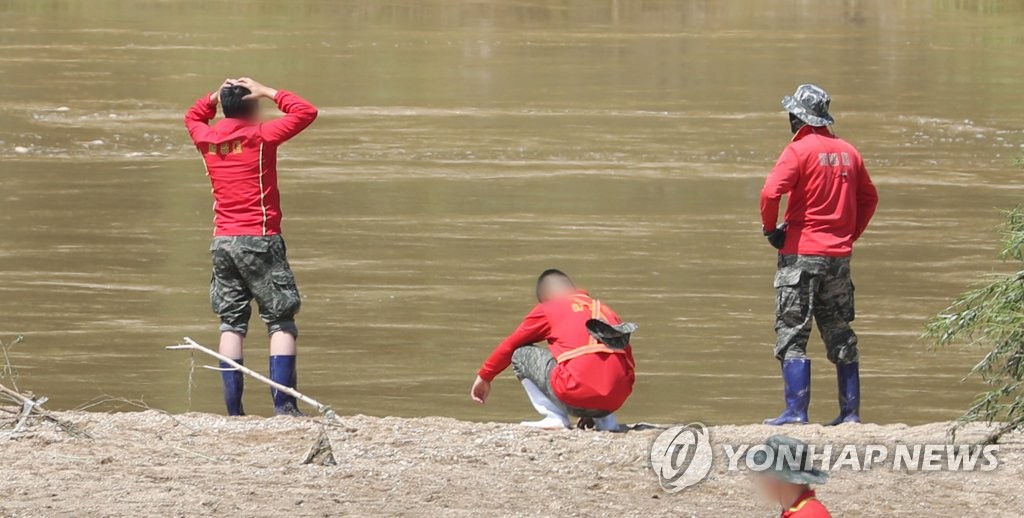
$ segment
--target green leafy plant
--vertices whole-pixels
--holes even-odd
[[[983,422],[994,426],[985,439],[986,443],[994,443],[1008,433],[1024,429],[1024,209],[1018,207],[1006,213],[1007,223],[1003,226],[1000,259],[1022,263],[1017,273],[999,276],[987,283],[970,290],[955,300],[950,307],[932,319],[927,326],[926,336],[939,346],[963,344],[990,349],[968,374],[980,377],[989,388],[978,396],[954,426],[953,434],[966,423]],[[1024,158],[1019,158],[1017,163],[1024,168]]]

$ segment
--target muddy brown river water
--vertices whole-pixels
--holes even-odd
[[[184,109],[226,77],[244,75],[303,94],[322,109],[318,122],[282,149],[280,168],[286,239],[302,293],[300,387],[345,413],[514,421],[530,415],[529,406],[510,372],[499,378],[488,406],[474,405],[466,394],[481,360],[531,306],[532,277],[547,267],[559,267],[641,327],[634,342],[639,373],[635,394],[621,413],[624,420],[742,423],[758,421],[780,410],[781,384],[771,353],[774,255],[759,233],[757,194],[768,171],[790,135],[778,100],[800,82],[817,81],[832,92],[836,131],[860,147],[881,193],[882,206],[854,256],[867,421],[920,423],[955,418],[982,385],[959,381],[981,354],[974,350],[931,351],[919,338],[925,321],[981,275],[1008,268],[995,259],[999,210],[1019,203],[1023,186],[1011,163],[1024,146],[1021,55],[1024,6],[1012,1],[501,1],[215,2],[0,0],[0,337],[26,336],[13,352],[21,386],[51,397],[51,408],[73,408],[102,393],[138,399],[171,411],[222,411],[217,374],[199,369],[189,390],[189,356],[161,349],[186,335],[214,346],[217,322],[208,305],[211,198],[203,167],[181,123]],[[833,417],[836,381],[815,335],[813,419]],[[247,364],[265,368],[266,341],[255,332],[247,345]],[[245,407],[256,414],[270,411],[266,389],[250,385]]]

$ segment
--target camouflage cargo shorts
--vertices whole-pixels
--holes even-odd
[[[512,366],[518,380],[529,379],[553,402],[557,404],[565,410],[566,414],[578,417],[600,418],[609,415],[608,411],[586,409],[569,406],[558,399],[554,392],[550,381],[552,372],[557,364],[555,359],[549,349],[532,345],[528,345],[517,348],[512,354]]]
[[[281,331],[297,336],[298,332],[294,319],[300,308],[300,298],[294,277],[287,260],[285,243],[280,235],[269,236],[220,236],[213,239],[210,248],[213,270],[210,289],[210,297],[213,310],[221,319],[220,331],[246,335],[252,310],[251,303],[254,299],[259,307],[259,316],[267,325],[268,335]]]
[[[806,357],[806,348],[810,336],[812,319],[816,323],[826,348],[828,359],[834,363],[851,363],[859,361],[858,338],[849,324],[855,320],[854,295],[854,286],[851,279],[850,257],[836,257],[793,255],[780,255],[774,285],[776,292],[776,326],[777,339],[773,354],[780,360]]]

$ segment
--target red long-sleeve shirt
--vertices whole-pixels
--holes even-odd
[[[784,220],[789,224],[785,244],[780,253],[839,257],[851,255],[853,244],[865,231],[877,207],[878,195],[859,153],[852,145],[832,134],[828,128],[803,126],[782,153],[766,182],[761,194],[761,217],[765,229],[774,229],[777,223],[781,196],[789,194]]]
[[[831,518],[830,514],[824,505],[816,499],[815,492],[811,489],[802,494],[790,508],[782,511],[781,518]]]
[[[572,295],[536,305],[514,332],[497,346],[483,364],[478,373],[484,380],[491,381],[510,365],[513,352],[519,347],[547,340],[551,352],[556,358],[564,353],[588,344],[591,338],[585,326],[586,321],[592,317],[590,304],[596,302],[581,290]],[[620,408],[631,393],[635,378],[634,369],[635,365],[630,346],[621,354],[602,352],[581,355],[558,363],[551,374],[551,382],[554,393],[565,404],[579,408],[613,412]],[[603,318],[610,324],[620,324],[621,320],[609,307],[601,305]]]
[[[208,122],[216,116],[216,106],[208,95],[199,99],[185,114],[185,124],[197,148],[203,157],[213,190],[216,236],[256,236],[281,234],[281,211],[276,168],[278,146],[296,135],[312,123],[317,115],[317,109],[305,99],[291,92],[279,90],[274,99],[279,109],[285,113],[283,117],[263,123],[231,118],[224,118],[211,127]]]

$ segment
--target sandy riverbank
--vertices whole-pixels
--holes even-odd
[[[0,475],[0,516],[329,516],[385,514],[412,515],[477,515],[724,516],[773,516],[773,508],[758,502],[744,473],[725,472],[723,459],[718,458],[710,479],[679,494],[664,494],[649,466],[648,449],[660,429],[614,434],[578,431],[542,432],[507,424],[463,422],[445,418],[412,419],[347,416],[340,419],[344,426],[328,427],[338,462],[336,466],[303,465],[299,463],[321,428],[311,419],[249,417],[232,419],[206,414],[169,415],[150,411],[112,414],[69,412],[57,414],[87,430],[92,439],[74,439],[51,424],[38,422],[18,438],[0,442],[4,466]],[[881,470],[836,473],[819,494],[838,516],[1018,516],[1024,502],[1020,492],[1024,478],[1024,436],[1008,437],[999,452],[1001,467],[990,473],[910,473]],[[828,429],[815,425],[787,429],[787,433],[821,444],[943,442],[946,424],[922,426],[866,425]],[[714,444],[757,442],[776,430],[761,425],[712,427]]]

